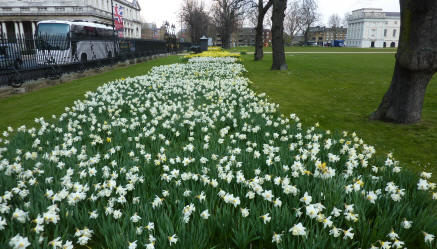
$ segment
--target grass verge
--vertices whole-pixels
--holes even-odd
[[[321,127],[334,131],[354,131],[368,143],[375,146],[377,151],[381,154],[393,152],[396,159],[400,160],[402,164],[415,171],[427,170],[434,173],[432,178],[437,179],[437,108],[437,76],[434,77],[428,87],[423,110],[422,122],[414,125],[400,125],[369,120],[367,116],[377,108],[390,83],[394,65],[394,55],[386,54],[287,54],[288,72],[269,71],[273,60],[268,53],[263,60],[258,62],[253,61],[252,55],[243,56],[245,66],[248,71],[248,76],[253,83],[253,88],[258,92],[265,92],[274,102],[279,104],[281,110],[284,114],[295,113],[300,116],[306,124],[320,123]]]
[[[8,126],[17,127],[22,125],[31,126],[35,124],[33,119],[41,117],[49,117],[52,115],[57,115],[64,112],[65,107],[72,105],[75,100],[82,99],[84,94],[88,91],[93,91],[98,87],[105,83],[115,79],[131,77],[146,74],[153,66],[176,63],[180,60],[176,55],[162,58],[137,64],[127,67],[116,69],[96,75],[82,78],[51,87],[41,89],[36,91],[10,97],[4,99],[0,99],[0,131],[6,130]]]
[[[291,47],[285,47],[285,52],[396,52],[397,48],[363,48],[341,47],[300,47],[295,46]],[[230,49],[230,51],[235,52],[254,52],[254,47],[235,47],[237,48]],[[271,46],[266,48],[264,48],[264,52],[271,52],[272,50]]]

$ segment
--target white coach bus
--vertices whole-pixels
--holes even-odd
[[[70,21],[49,20],[38,22],[36,36],[37,60],[39,64],[70,64],[80,62],[86,63],[90,61],[110,58],[114,56],[118,50],[118,44],[114,42],[115,36],[112,27],[101,24],[78,21]]]

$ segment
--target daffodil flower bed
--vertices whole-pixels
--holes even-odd
[[[208,46],[208,51],[223,51],[223,48],[218,46],[210,46],[209,48]]]
[[[234,53],[227,51],[219,51],[215,50],[211,51],[208,50],[201,53],[195,54],[196,53],[186,55],[182,58],[186,60],[193,58],[199,57],[216,58],[223,58],[231,57],[240,60],[241,55],[238,53]]]
[[[297,115],[284,116],[279,113],[278,106],[252,91],[243,66],[231,58],[193,58],[187,63],[156,67],[147,75],[107,83],[95,92],[89,92],[61,115],[48,120],[36,118],[37,128],[20,127],[3,132],[0,149],[0,248],[79,248],[86,245],[96,248],[262,248],[436,248],[434,237],[437,231],[435,183],[429,182],[431,175],[425,172],[418,178],[402,169],[400,164],[389,154],[385,160],[376,159],[374,147],[366,144],[354,133],[332,134],[315,126],[304,127]]]

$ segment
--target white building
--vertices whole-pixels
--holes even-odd
[[[348,19],[348,24],[347,35],[345,45],[349,47],[354,47],[367,48],[374,47],[378,48],[391,47],[398,47],[400,28],[400,12],[383,12],[382,9],[372,8],[365,8],[353,11],[351,15]]]
[[[111,0],[7,0],[0,0],[0,34],[9,38],[19,35],[24,35],[28,37],[35,33],[36,23],[43,20],[63,20],[72,21],[79,20],[100,23],[112,26],[112,21]],[[124,37],[133,38],[141,38],[141,30],[140,7],[136,0],[113,0],[114,6],[123,6]]]

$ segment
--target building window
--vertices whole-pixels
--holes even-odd
[[[384,37],[388,36],[387,35],[387,29],[385,29],[384,32]]]
[[[56,11],[65,11],[65,8],[63,7],[56,7]]]
[[[394,24],[397,24],[399,22],[395,21]]]
[[[48,9],[45,7],[38,7],[38,11],[44,11]]]
[[[21,10],[22,11],[29,11],[30,9],[26,7],[22,7]]]
[[[393,31],[393,37],[397,36],[396,35],[397,30],[395,28]]]

